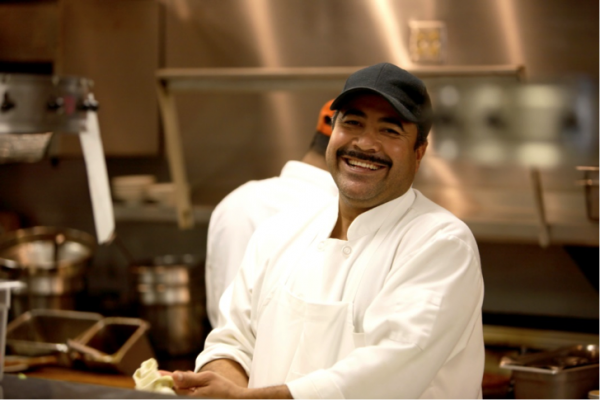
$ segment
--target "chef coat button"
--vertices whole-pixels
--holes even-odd
[[[351,254],[352,250],[350,246],[344,246],[342,250],[345,255],[347,256]]]
[[[319,242],[319,243],[317,247],[319,250],[323,250],[325,246],[325,242],[323,241]]]

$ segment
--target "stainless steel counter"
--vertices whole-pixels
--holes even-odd
[[[4,379],[0,382],[1,398],[26,399],[82,399],[101,398],[136,399],[165,399],[182,397],[139,391],[128,389],[91,384],[77,383],[46,379],[26,377],[24,375],[4,374]]]

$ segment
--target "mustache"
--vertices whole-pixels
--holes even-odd
[[[336,153],[337,157],[347,156],[374,163],[385,165],[388,167],[392,167],[392,162],[389,160],[377,157],[361,152],[359,152],[354,150],[338,149]]]

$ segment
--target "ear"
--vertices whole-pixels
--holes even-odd
[[[420,166],[421,161],[426,152],[426,150],[428,146],[428,141],[426,141],[416,149],[415,150],[416,157],[415,160],[415,173],[417,172]]]

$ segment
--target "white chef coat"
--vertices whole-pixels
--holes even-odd
[[[481,311],[483,287],[478,250],[470,230],[452,214],[427,199],[418,190],[410,189],[405,195],[361,214],[350,225],[347,242],[328,238],[338,215],[337,202],[317,212],[283,213],[261,225],[250,242],[240,271],[226,295],[231,296],[229,309],[222,308],[225,323],[208,336],[204,350],[196,359],[196,370],[209,361],[220,358],[234,359],[248,372],[251,388],[286,383],[294,398],[480,398],[484,359]],[[330,352],[317,337],[309,343],[301,343],[274,320],[270,325],[260,322],[280,282],[285,282],[286,288],[296,298],[315,303],[343,300],[347,288],[358,282],[358,289],[351,305],[355,343],[350,351],[329,360],[321,354]],[[302,351],[301,356],[317,367],[300,373],[279,366],[276,371],[269,371],[269,362],[283,355],[288,352]],[[271,331],[278,332],[284,343],[269,354],[254,353],[254,349]]]
[[[261,222],[289,207],[303,207],[324,204],[337,196],[338,190],[329,172],[299,161],[288,161],[278,177],[247,182],[228,194],[216,207],[211,216],[208,229],[207,251],[205,267],[206,294],[207,300],[207,313],[212,326],[217,327],[219,301],[225,289],[232,281],[240,266],[247,245],[253,232]]]

